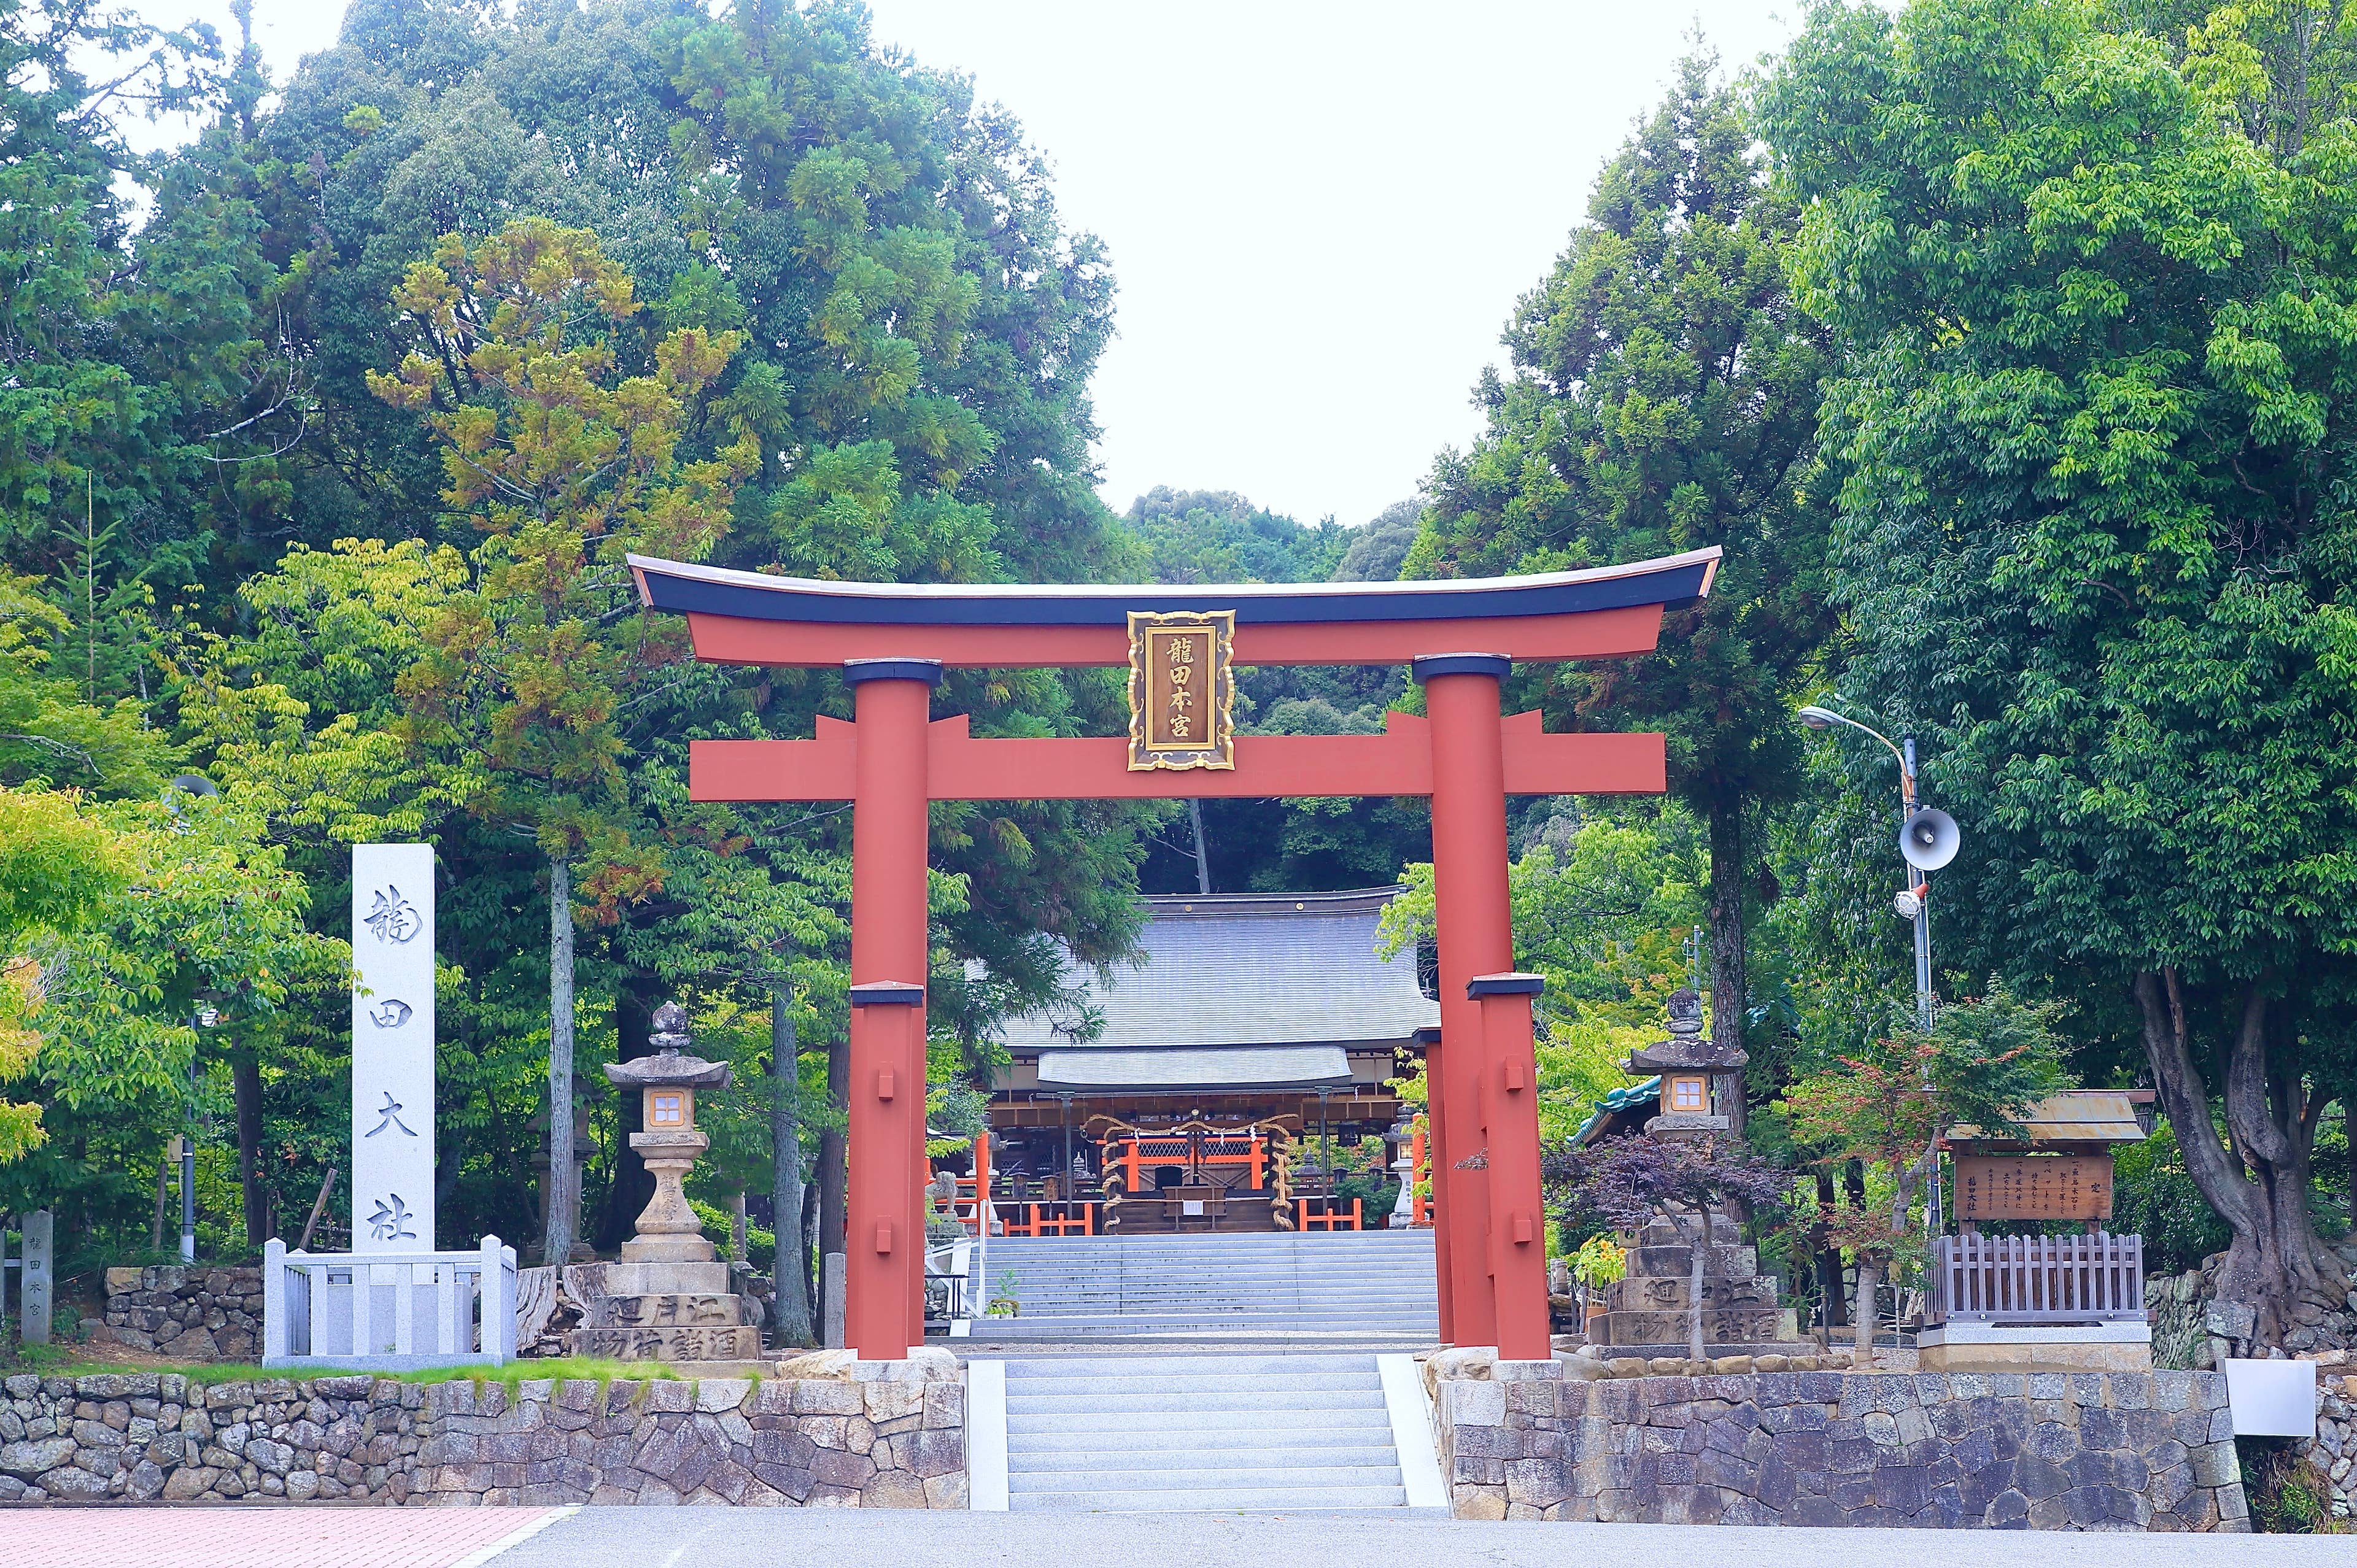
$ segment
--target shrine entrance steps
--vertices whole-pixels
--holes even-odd
[[[1422,1388],[1408,1355],[1131,1355],[970,1362],[977,1423],[990,1419],[1003,1385],[1004,1481],[978,1479],[974,1506],[1026,1510],[1241,1510],[1445,1509]]]
[[[985,1266],[986,1293],[1018,1302],[1019,1315],[971,1322],[969,1355],[990,1344],[1089,1346],[1116,1341],[1215,1346],[1250,1344],[1378,1349],[1429,1348],[1438,1335],[1433,1237],[1429,1229],[1361,1232],[990,1239]]]

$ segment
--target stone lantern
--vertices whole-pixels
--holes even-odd
[[[710,1142],[694,1125],[695,1092],[728,1086],[730,1068],[689,1055],[684,1013],[676,1004],[664,1004],[653,1015],[653,1055],[604,1069],[618,1089],[640,1090],[644,1131],[631,1134],[630,1143],[655,1178],[655,1195],[637,1219],[634,1238],[622,1246],[620,1262],[580,1272],[587,1291],[582,1324],[566,1337],[571,1355],[691,1363],[741,1363],[761,1353],[759,1303],[735,1290],[728,1264],[718,1261],[683,1191],[683,1180]]]
[[[642,1131],[631,1134],[629,1141],[656,1181],[653,1197],[635,1222],[635,1236],[620,1249],[624,1262],[709,1262],[717,1256],[714,1244],[705,1237],[683,1191],[682,1182],[710,1142],[694,1125],[694,1091],[726,1087],[731,1081],[731,1068],[687,1054],[684,1012],[676,1003],[666,1003],[655,1011],[651,1042],[656,1048],[654,1055],[605,1067],[605,1074],[617,1087],[642,1091]]]
[[[1730,1121],[1717,1101],[1713,1080],[1740,1070],[1749,1060],[1741,1047],[1704,1037],[1701,1000],[1696,992],[1682,987],[1668,999],[1668,1038],[1631,1054],[1625,1069],[1632,1076],[1660,1075],[1659,1114],[1646,1122],[1645,1132],[1657,1138],[1684,1139],[1727,1132]]]

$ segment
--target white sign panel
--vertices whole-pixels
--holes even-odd
[[[2312,1438],[2316,1435],[2319,1370],[2314,1361],[2229,1359],[2220,1361],[2226,1377],[2233,1429],[2236,1435]]]
[[[435,913],[432,846],[424,844],[362,844],[353,849],[352,947],[359,984],[352,1002],[352,1251],[425,1252],[435,1249]]]

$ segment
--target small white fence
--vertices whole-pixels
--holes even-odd
[[[516,1358],[517,1264],[515,1251],[489,1235],[477,1251],[313,1254],[289,1251],[275,1238],[264,1247],[264,1365],[268,1368],[334,1369],[397,1369],[460,1365],[502,1365]]]

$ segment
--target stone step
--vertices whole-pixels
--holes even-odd
[[[1402,1486],[1402,1477],[1395,1460],[1376,1465],[1263,1465],[1249,1454],[1241,1454],[1232,1463],[1190,1468],[1156,1465],[1132,1470],[1092,1465],[1087,1473],[1090,1485],[1117,1491],[1200,1491],[1216,1488],[1229,1492],[1271,1487],[1372,1487]],[[1061,1493],[1072,1490],[1073,1477],[1069,1468],[1045,1472],[1009,1473],[1009,1496],[1037,1493]]]
[[[1167,1374],[1026,1378],[1021,1384],[1028,1398],[1081,1396],[1115,1400],[1133,1394],[1149,1395],[1177,1386],[1207,1398],[1232,1393],[1297,1393],[1311,1403],[1325,1392],[1380,1393],[1382,1381],[1373,1369],[1289,1373],[1200,1373],[1174,1378]]]
[[[1270,1486],[1124,1490],[1091,1488],[1053,1492],[1010,1493],[1009,1509],[1026,1510],[1272,1512],[1335,1511],[1405,1507],[1405,1487],[1396,1484],[1340,1487],[1301,1487]]]
[[[1344,1391],[1324,1391],[1314,1404],[1307,1403],[1299,1394],[1286,1391],[1200,1393],[1184,1382],[1166,1385],[1171,1392],[1126,1391],[1112,1397],[1087,1393],[1036,1393],[1011,1384],[1006,1397],[1008,1415],[1089,1412],[1147,1415],[1162,1412],[1211,1409],[1225,1412],[1314,1410],[1321,1412],[1346,1410],[1383,1411],[1383,1398],[1380,1388],[1356,1394]]]
[[[1303,1348],[1320,1348],[1319,1340],[1335,1340],[1328,1348],[1356,1345],[1361,1340],[1419,1344],[1432,1341],[1438,1329],[1433,1317],[1391,1319],[1357,1316],[1337,1320],[1231,1316],[1203,1317],[1114,1315],[1090,1317],[999,1318],[976,1322],[971,1337],[986,1340],[1087,1340],[1108,1337],[1199,1338],[1211,1345],[1234,1338],[1282,1337],[1312,1341]]]
[[[1259,1455],[1300,1453],[1312,1462],[1319,1455],[1370,1455],[1388,1463],[1394,1459],[1387,1424],[1361,1422],[1356,1426],[1338,1425],[1323,1418],[1309,1423],[1237,1428],[1224,1423],[1174,1429],[1161,1423],[1128,1433],[1114,1429],[1075,1431],[1043,1423],[1039,1430],[1009,1431],[1010,1462],[1017,1458],[1028,1464],[1071,1463],[1074,1455],[1086,1455],[1089,1462],[1123,1463],[1131,1455],[1170,1456],[1173,1464],[1182,1463],[1178,1455],[1200,1453],[1224,1456],[1246,1449]],[[1316,1412],[1320,1418],[1337,1414],[1361,1415],[1355,1412]]]
[[[1071,1328],[1095,1326],[1113,1327],[1153,1322],[1174,1327],[1198,1324],[1209,1328],[1236,1330],[1255,1326],[1283,1326],[1353,1328],[1388,1326],[1407,1330],[1437,1324],[1435,1309],[1338,1312],[1326,1310],[1249,1311],[1239,1308],[1222,1311],[1029,1313],[993,1321],[1008,1326],[1049,1325]]]
[[[1194,1372],[1219,1372],[1224,1376],[1241,1372],[1349,1372],[1352,1369],[1374,1369],[1371,1356],[1071,1356],[1028,1360],[1019,1357],[1006,1361],[1008,1377],[1187,1377]]]
[[[1319,1439],[1346,1436],[1357,1442],[1363,1434],[1389,1432],[1388,1412],[1379,1408],[1304,1410],[1283,1406],[1264,1410],[1189,1409],[1153,1412],[1152,1429],[1171,1434],[1249,1434],[1254,1441],[1274,1440],[1276,1434],[1298,1434]],[[1009,1443],[1064,1434],[1089,1434],[1100,1438],[1138,1431],[1141,1411],[1084,1410],[1008,1412]]]

